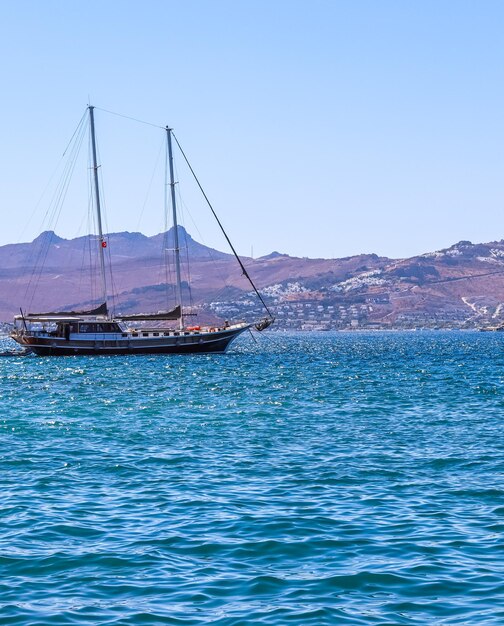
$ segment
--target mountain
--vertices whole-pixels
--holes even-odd
[[[4,269],[9,268],[17,269],[28,268],[32,269],[38,258],[44,256],[44,267],[58,269],[60,272],[63,267],[67,269],[82,265],[82,255],[94,250],[96,238],[90,235],[69,240],[59,237],[52,231],[45,231],[30,243],[11,244],[0,247],[0,268]],[[113,262],[120,262],[139,258],[158,257],[165,244],[167,248],[174,249],[173,228],[167,233],[161,233],[151,238],[137,232],[132,233],[128,232],[113,233],[106,236],[107,243]],[[216,251],[195,241],[182,226],[178,226],[179,244],[194,258],[207,258],[211,255],[215,258],[223,259],[230,258],[229,254]]]
[[[318,259],[298,258],[275,252],[257,259],[243,258],[243,262],[277,317],[276,328],[296,329],[393,328],[443,327],[466,328],[496,325],[504,322],[504,241],[476,244],[463,240],[451,247],[405,259],[391,259],[370,253],[337,259]],[[66,240],[47,230],[30,243],[11,244],[0,247],[0,319],[9,321],[20,307],[29,312],[84,306],[99,302],[99,291],[91,269],[96,266],[96,237],[89,236]],[[107,279],[114,293],[113,304],[118,313],[154,311],[167,308],[173,301],[174,272],[166,272],[162,258],[164,253],[170,255],[174,245],[173,230],[150,237],[137,233],[122,232],[107,235],[107,252],[112,261],[113,275]],[[251,318],[262,314],[233,256],[207,247],[193,239],[183,228],[178,229],[183,261],[187,255],[192,261],[183,274],[185,302],[191,300],[202,317]]]

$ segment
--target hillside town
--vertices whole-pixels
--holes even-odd
[[[364,302],[348,304],[326,303],[316,299],[309,301],[274,301],[270,303],[275,316],[275,323],[271,330],[286,331],[316,331],[361,330],[463,329],[477,329],[491,325],[481,316],[470,315],[465,311],[429,312],[425,311],[401,313],[393,319],[386,316],[379,318],[381,304],[388,304],[388,299],[384,295],[377,305],[376,298],[366,298]],[[219,317],[232,317],[252,320],[261,315],[259,307],[249,299],[236,302],[211,302],[208,308]]]

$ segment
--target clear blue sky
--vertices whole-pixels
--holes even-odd
[[[398,258],[445,247],[459,240],[486,241],[504,238],[504,3],[496,0],[344,0],[216,0],[183,2],[152,0],[21,1],[0,1],[1,154],[0,161],[2,226],[0,244],[34,239],[44,225],[44,203],[37,204],[89,99],[94,105],[157,123],[173,126],[239,252],[258,256],[276,250],[299,256],[330,257],[372,252]],[[157,131],[96,112],[109,230],[139,230],[152,236],[164,225],[152,202],[145,199],[161,139]],[[64,238],[81,234],[76,197],[62,212],[56,230]],[[183,191],[181,174],[181,194],[196,222],[192,191]],[[204,242],[224,249],[223,243],[210,234]],[[115,165],[131,168],[137,158],[137,170],[120,174]],[[201,237],[188,219],[186,226],[196,239]],[[140,133],[153,134],[144,145]],[[87,197],[80,199],[85,213]]]

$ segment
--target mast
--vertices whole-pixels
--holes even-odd
[[[102,290],[102,302],[107,303],[107,294],[106,277],[104,253],[104,248],[107,246],[103,236],[99,188],[98,171],[95,134],[94,117],[94,106],[89,106],[90,125],[92,150],[94,181],[95,197],[97,218],[99,254],[101,274]]]
[[[181,276],[180,255],[180,251],[178,234],[177,211],[176,206],[175,187],[173,163],[172,142],[172,129],[166,126],[170,180],[171,195],[172,213],[174,232],[174,247],[176,278],[176,306],[180,306],[179,328],[183,329],[182,300]]]

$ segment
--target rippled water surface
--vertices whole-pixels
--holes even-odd
[[[504,333],[269,334],[261,336],[257,345],[245,336],[225,356],[48,357],[7,357],[0,359],[0,624],[129,624],[302,625],[504,624],[504,500],[503,495]]]

